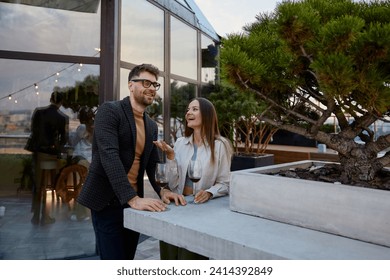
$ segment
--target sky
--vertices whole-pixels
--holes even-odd
[[[281,3],[281,0],[194,0],[204,15],[219,35],[224,37],[230,33],[242,32],[242,27],[249,23],[255,22],[255,16],[260,13],[269,12],[273,11],[276,7],[277,3]]]

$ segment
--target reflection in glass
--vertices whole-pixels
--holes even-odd
[[[195,96],[196,90],[196,85],[174,80],[171,83],[171,99],[170,108],[171,112],[170,135],[171,144],[175,143],[176,139],[184,134],[184,129],[185,115],[188,104]]]
[[[197,79],[197,41],[196,30],[190,27],[184,23],[173,17],[171,17],[171,69],[173,74],[175,74],[192,79]]]
[[[62,54],[66,55],[95,56],[100,54],[94,49],[100,47],[100,3],[97,12],[89,13],[58,9],[54,9],[28,5],[3,3],[0,2],[0,50],[22,51],[44,53]]]
[[[130,70],[128,69],[120,68],[120,83],[119,81],[120,94],[119,98],[120,100],[128,96],[129,96],[130,92],[128,86],[128,77]]]
[[[207,83],[209,84],[202,84],[201,89],[201,96],[205,98],[209,98],[210,94],[216,90],[216,85],[212,83]]]
[[[0,110],[9,112],[25,110],[31,112],[36,107],[45,106],[49,104],[50,94],[55,90],[66,91],[68,97],[73,99],[68,101],[70,107],[77,107],[76,103],[85,102],[97,103],[98,97],[98,88],[99,66],[93,65],[73,63],[41,62],[18,60],[0,59],[0,84],[2,85],[0,91]]]
[[[7,207],[5,216],[1,218],[3,229],[11,234],[3,235],[0,244],[0,251],[4,259],[65,259],[95,254],[95,242],[93,228],[91,222],[85,219],[74,221],[72,216],[75,204],[73,199],[67,202],[57,198],[51,190],[46,193],[46,208],[49,212],[51,217],[55,218],[55,223],[43,226],[31,224],[32,212],[32,191],[34,186],[33,181],[35,177],[32,156],[24,147],[31,128],[30,122],[32,113],[35,108],[48,105],[52,90],[58,90],[65,93],[64,103],[60,110],[69,116],[69,137],[76,131],[80,121],[76,112],[80,106],[92,106],[97,105],[99,84],[99,66],[94,65],[16,60],[5,60],[0,60],[0,168],[10,181],[0,180],[0,207],[5,202]],[[71,156],[70,149],[63,152],[58,160],[61,167],[71,163],[67,161]],[[9,250],[9,245],[14,247],[18,244],[18,250]],[[53,246],[60,241],[63,246]],[[34,238],[38,234],[40,238]]]
[[[164,131],[163,127],[164,119],[164,101],[163,103],[164,98],[163,89],[164,79],[161,77],[159,77],[158,81],[161,85],[160,89],[157,92],[155,99],[152,104],[147,107],[146,111],[151,118],[156,121],[156,122],[158,126],[158,139],[163,139]]]
[[[156,66],[163,71],[164,67],[164,14],[162,10],[144,0],[134,0],[130,1],[122,1],[123,9],[122,8],[121,27],[122,34],[121,39],[121,60],[137,64],[150,63]]]
[[[202,35],[201,38],[201,46],[202,50],[201,51],[202,58],[201,79],[202,83],[208,83],[215,84],[216,74],[217,61],[216,59],[218,54],[218,50],[216,44],[210,39],[204,35]]]

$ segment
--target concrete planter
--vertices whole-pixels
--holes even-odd
[[[390,191],[363,188],[347,185],[339,185],[335,184],[267,175],[263,173],[275,173],[279,170],[300,167],[304,168],[316,165],[323,165],[327,162],[305,160],[297,162],[275,165],[232,172],[230,188],[230,210],[277,221],[316,230],[390,247]]]

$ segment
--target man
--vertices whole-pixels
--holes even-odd
[[[147,106],[151,105],[160,86],[157,82],[159,70],[151,64],[143,64],[135,67],[129,74],[128,85],[130,96],[118,101],[107,102],[99,107],[95,119],[95,125],[92,148],[92,159],[86,181],[78,198],[78,202],[91,209],[92,220],[96,236],[97,248],[101,259],[134,259],[140,233],[124,228],[123,223],[123,208],[130,207],[140,210],[157,211],[164,211],[166,207],[165,203],[169,203],[172,199],[176,205],[186,205],[184,197],[157,186],[154,175],[156,164],[159,160],[157,148],[152,142],[157,140],[158,131],[157,124],[144,112]],[[144,192],[144,174],[145,170],[153,188],[162,200],[150,198],[143,198]]]
[[[35,167],[35,186],[33,192],[33,217],[31,221],[34,224],[44,224],[53,223],[55,220],[49,216],[48,209],[42,203],[43,196],[45,193],[42,188],[46,188],[46,186],[42,186],[42,173],[41,164],[44,162],[53,162],[57,173],[59,169],[59,163],[58,159],[64,147],[68,140],[68,135],[69,117],[59,110],[63,101],[63,95],[59,92],[52,92],[50,99],[50,105],[44,107],[36,108],[32,116],[31,127],[31,145],[30,149],[33,153],[33,159]],[[51,184],[54,184],[53,180],[55,176],[52,176]]]

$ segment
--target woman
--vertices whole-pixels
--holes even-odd
[[[185,196],[194,195],[194,203],[204,203],[211,199],[227,195],[229,190],[230,170],[232,151],[231,142],[219,134],[217,115],[213,104],[205,98],[196,98],[189,103],[185,117],[186,118],[184,137],[178,138],[173,149],[163,141],[156,141],[155,144],[167,155],[167,163],[172,167],[177,164],[177,172],[171,175],[169,181],[169,188],[174,192]],[[160,241],[160,251],[161,259],[207,259],[205,257],[189,251]],[[189,179],[187,173],[189,162],[195,158],[201,161],[202,169],[202,176],[198,183],[192,183]]]
[[[73,162],[83,165],[89,168],[92,158],[92,141],[94,125],[94,114],[93,110],[87,107],[82,107],[79,112],[79,118],[80,124],[77,128],[74,143]]]

